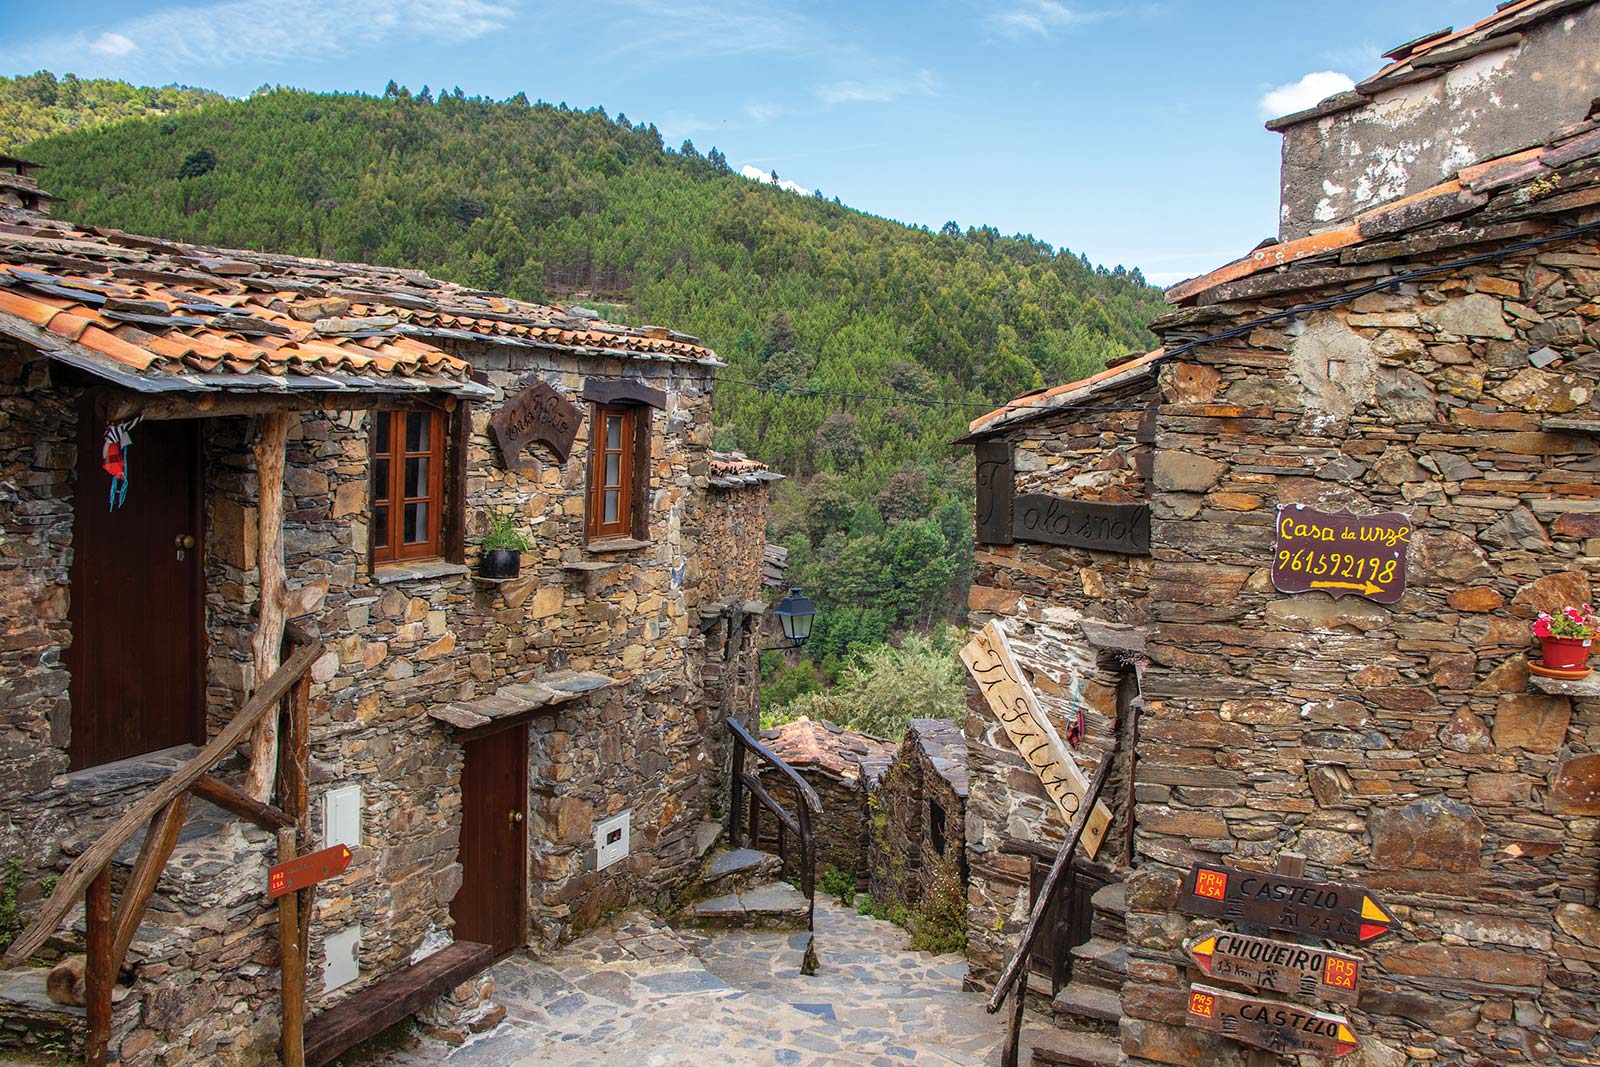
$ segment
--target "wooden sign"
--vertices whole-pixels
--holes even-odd
[[[1060,739],[1016,663],[1002,630],[992,621],[974,635],[961,652],[962,659],[1014,745],[1039,778],[1046,791],[1069,824],[1081,806],[1089,784],[1072,755]],[[1102,801],[1097,803],[1086,824],[1080,842],[1090,859],[1095,856],[1111,820],[1111,811]]]
[[[1288,1055],[1303,1054],[1335,1058],[1347,1055],[1356,1050],[1358,1042],[1347,1018],[1300,1007],[1286,1002],[1237,994],[1202,984],[1190,985],[1186,1023],[1191,1027],[1217,1033],[1244,1044],[1275,1053]]]
[[[352,854],[346,845],[338,845],[270,866],[268,873],[268,885],[269,899],[274,899],[294,891],[306,888],[343,873],[348,867]]]
[[[1012,446],[1006,441],[990,440],[978,443],[975,448],[976,474],[976,541],[981,544],[1013,544],[1014,463]]]
[[[1195,963],[1209,976],[1252,988],[1284,994],[1295,994],[1355,1005],[1362,964],[1357,957],[1320,948],[1218,930],[1188,945],[1188,950]]]
[[[1285,931],[1352,944],[1363,944],[1390,933],[1394,921],[1382,903],[1359,886],[1313,880],[1281,874],[1196,863],[1185,878],[1178,908],[1185,913],[1232,921],[1236,924]]]
[[[1150,555],[1150,511],[1147,504],[1105,503],[1064,499],[1044,494],[1024,494],[1015,499],[1013,514],[1013,538],[1018,541],[1058,545],[1134,555]]]
[[[540,381],[506,401],[490,420],[489,425],[500,451],[505,468],[514,471],[518,465],[518,456],[528,444],[538,440],[546,444],[563,464],[570,454],[581,420],[581,414],[578,408],[546,382]]]
[[[1385,604],[1397,602],[1405,591],[1407,552],[1412,531],[1410,517],[1394,511],[1362,516],[1346,512],[1324,512],[1299,504],[1279,506],[1271,574],[1272,585],[1281,592],[1298,593],[1319,590],[1338,598],[1352,593]]]

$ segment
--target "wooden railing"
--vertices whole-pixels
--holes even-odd
[[[1031,950],[1075,852],[1080,839],[1108,777],[1113,761],[1114,751],[1104,754],[1092,778],[1049,872],[1037,895],[1029,920],[1016,949],[1003,970],[986,1006],[988,1013],[997,1013],[1009,992],[1013,999],[1007,1037],[1002,1054],[1002,1067],[1017,1067],[1021,1028],[1028,987],[1027,977]]]
[[[192,758],[133,805],[70,865],[38,912],[7,950],[2,962],[15,966],[34,954],[59,927],[80,897],[84,898],[87,927],[83,990],[88,1019],[84,1063],[96,1067],[107,1064],[114,983],[162,872],[176,845],[192,793],[276,835],[278,862],[293,858],[306,819],[310,667],[323,653],[323,643],[292,624],[285,629],[286,644],[293,650],[288,659],[258,688],[235,717]],[[300,1067],[304,1013],[304,945],[310,913],[308,890],[278,898],[283,1002],[283,1059],[287,1067]],[[284,715],[276,768],[276,805],[259,802],[210,773],[249,737],[253,728],[271,714]],[[143,826],[148,826],[140,851],[120,897],[114,906],[111,873],[114,855]]]
[[[822,811],[821,801],[814,790],[795,769],[758,740],[737,720],[730,718],[726,722],[734,740],[732,761],[729,842],[736,847],[740,844],[746,793],[748,797],[748,840],[751,847],[761,848],[760,814],[763,807],[772,813],[777,822],[777,845],[780,858],[786,853],[786,834],[794,834],[801,848],[799,867],[801,890],[808,900],[808,929],[814,929],[815,893],[815,845],[812,822]],[[770,764],[795,791],[798,802],[792,813],[774,798],[759,777],[759,766],[754,770],[747,769],[747,756]]]

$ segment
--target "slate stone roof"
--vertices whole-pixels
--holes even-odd
[[[528,303],[434,279],[421,271],[200,246],[73,224],[14,207],[0,207],[0,332],[39,347],[59,359],[138,391],[313,390],[443,391],[468,396],[490,396],[492,391],[471,381],[469,361],[440,348],[441,340],[558,350],[578,354],[715,365],[721,362],[695,339],[657,327],[630,329],[601,321],[588,311]]]
[[[1153,351],[1118,363],[1090,377],[1062,385],[1021,395],[1000,408],[972,420],[969,425],[970,435],[962,440],[969,441],[992,435],[1004,428],[1039,417],[1052,410],[1075,406],[1095,397],[1109,394],[1153,376],[1160,359],[1165,355],[1164,348]]]
[[[895,750],[894,742],[846,729],[834,723],[802,717],[779,727],[763,731],[760,736],[762,742],[788,763],[797,768],[814,767],[852,785],[860,778],[865,763],[887,766]]]
[[[782,480],[782,476],[772,471],[763,463],[750,459],[741,453],[713,452],[709,464],[709,485],[715,488],[737,488]]]
[[[936,773],[947,782],[958,795],[965,797],[968,793],[968,771],[966,739],[960,727],[953,720],[933,719],[912,719],[908,725],[906,737],[919,745]]]

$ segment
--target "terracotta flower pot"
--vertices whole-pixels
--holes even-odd
[[[1542,666],[1554,669],[1580,669],[1584,667],[1591,651],[1592,639],[1565,638],[1543,635],[1540,639],[1543,649]]]

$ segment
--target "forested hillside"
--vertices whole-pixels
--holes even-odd
[[[111,79],[80,79],[70,73],[59,79],[47,70],[31,74],[0,78],[0,150],[10,149],[43,136],[67,130],[90,128],[129,118],[170,115],[226,99],[216,92],[183,86],[141,87]]]
[[[591,303],[631,323],[662,323],[706,339],[729,364],[718,390],[716,443],[748,452],[786,473],[771,533],[792,548],[792,572],[824,609],[815,648],[819,658],[941,616],[963,600],[971,550],[971,455],[948,445],[973,415],[1030,388],[1093,373],[1110,358],[1150,344],[1144,326],[1162,304],[1136,271],[1098,269],[1073,253],[985,228],[918,229],[738,176],[718,151],[667,150],[653,125],[514,98],[502,102],[392,88],[383,98],[275,90],[170,116],[63,133],[26,145],[27,155],[49,165],[43,184],[67,200],[60,211],[84,222],[194,241],[419,267],[454,280],[527,298]]]

